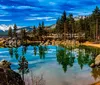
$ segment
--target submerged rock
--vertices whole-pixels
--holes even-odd
[[[7,60],[4,60],[0,62],[0,85],[25,85],[24,82],[21,77],[20,74],[19,74],[12,70],[11,69],[10,67],[11,63],[6,61]]]

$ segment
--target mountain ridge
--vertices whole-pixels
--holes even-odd
[[[7,25],[3,24],[1,25],[0,26],[0,36],[3,36],[8,34],[9,27],[11,27],[13,30],[14,28],[13,29],[14,25]],[[28,31],[29,31],[33,30],[33,26],[25,26],[27,27],[23,26],[25,27],[21,26],[23,27],[19,26],[18,25],[18,30],[25,29]],[[46,28],[51,29],[55,28],[56,24],[53,24],[49,26],[45,26]]]

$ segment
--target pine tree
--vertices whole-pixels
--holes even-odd
[[[42,27],[41,25],[42,31],[42,35],[45,35],[45,29],[44,31],[45,26],[44,25],[44,21],[42,21]]]
[[[17,29],[17,25],[15,24],[14,24],[14,36],[17,37],[17,31],[16,33]]]
[[[13,28],[9,27],[8,34],[8,36],[12,38],[12,29]]]

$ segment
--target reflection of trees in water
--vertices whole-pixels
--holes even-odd
[[[37,47],[35,46],[33,47],[34,53],[35,57],[37,54]]]
[[[69,66],[72,67],[74,62],[75,57],[73,57],[72,52],[67,50],[64,48],[58,48],[57,51],[57,55],[56,53],[57,57],[57,60],[59,64],[61,64],[64,71],[65,73],[67,70],[68,65]]]
[[[25,74],[29,72],[28,63],[27,59],[26,59],[25,55],[27,51],[27,46],[23,46],[22,51],[22,55],[21,55],[19,60],[18,61],[19,68],[18,69],[20,73],[21,71],[22,75],[22,79],[24,80],[24,74]]]
[[[100,48],[96,48],[85,46],[80,46],[79,49],[85,49],[85,51],[87,54],[91,54],[92,58],[94,58],[98,55],[100,54]]]
[[[12,59],[14,54],[15,57],[18,61],[19,69],[18,67],[19,72],[21,72],[23,80],[24,80],[24,74],[29,72],[28,66],[28,62],[24,55],[25,55],[27,51],[27,47],[25,46],[23,46],[22,51],[22,56],[21,54],[19,59],[18,48],[9,48],[9,53]]]
[[[14,56],[18,61],[19,56],[18,52],[18,48],[9,48],[9,53],[12,59]]]
[[[47,52],[47,47],[45,46],[39,46],[39,53],[40,59],[44,59],[45,58],[46,50]]]
[[[15,48],[14,53],[17,60],[18,60],[19,56],[18,52],[18,48]]]
[[[94,69],[93,67],[91,73],[95,80],[98,78],[100,78],[100,68],[96,67]]]
[[[28,63],[27,59],[26,59],[25,55],[27,52],[27,46],[23,46],[21,51],[22,53],[21,54],[23,55],[19,55],[18,52],[18,48],[9,48],[9,53],[12,59],[14,55],[15,59],[16,58],[17,61],[18,59],[18,64],[19,68],[18,69],[20,73],[21,71],[22,78],[24,81],[24,74],[28,73],[29,72]],[[39,53],[40,59],[44,59],[45,58],[45,54],[47,50],[47,47],[45,46],[37,46],[39,47],[35,46],[33,48],[34,52],[33,50],[35,56],[36,54],[37,56],[37,51],[39,51]],[[42,81],[42,84],[44,80],[42,78],[42,77],[38,80],[37,85],[42,85],[40,84]],[[40,50],[37,50],[38,49]],[[44,85],[44,84],[43,83],[43,85]]]
[[[77,53],[76,51],[77,55],[77,60],[80,67],[82,69],[84,65],[86,65],[90,66],[90,64],[94,62],[94,58],[97,57],[94,55],[98,55],[100,53],[100,49],[91,48],[91,47],[80,46],[78,49]],[[65,73],[67,71],[67,67],[69,66],[73,66],[74,60],[75,58],[73,52],[74,48],[73,50],[70,46],[70,48],[58,47],[57,52],[56,56],[57,54],[57,60],[59,64],[61,64],[64,71]]]
[[[33,46],[33,52],[35,56],[37,55],[37,51],[39,51],[39,53],[40,59],[44,59],[45,57],[46,51],[48,50],[46,46],[40,46],[36,47],[38,46]],[[19,56],[22,56],[18,54],[18,48],[9,48],[9,53],[12,59],[14,56],[18,61]],[[22,49],[21,53],[22,52],[21,54],[24,55],[26,54],[28,49],[27,50],[27,46],[23,46]]]
[[[92,60],[91,61],[91,56],[88,54],[83,52],[85,51],[81,50],[82,51],[79,50],[78,54],[77,58],[78,56],[77,61],[78,59],[78,65],[79,63],[81,70],[83,67],[83,66],[87,64],[88,65],[90,65]]]
[[[12,59],[13,57],[13,48],[9,48],[9,53],[11,57]]]
[[[23,81],[24,79],[24,74],[29,72],[28,63],[28,62],[25,57],[26,56],[21,56],[19,61],[18,62],[19,68],[18,69],[20,73],[21,71],[22,76]]]
[[[22,55],[26,54],[27,52],[27,46],[23,46],[22,51]]]

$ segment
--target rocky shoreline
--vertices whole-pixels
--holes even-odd
[[[51,40],[53,41],[48,40],[45,42],[41,42],[40,45],[46,45],[44,46],[50,45],[54,45],[52,46],[56,45],[54,46],[61,45],[66,47],[67,46],[79,46],[80,44],[78,41],[72,40],[61,41],[57,40]]]
[[[3,61],[0,61],[0,85],[25,85],[25,84],[20,75],[20,74],[17,73],[10,68],[11,63],[5,60],[1,60]]]

